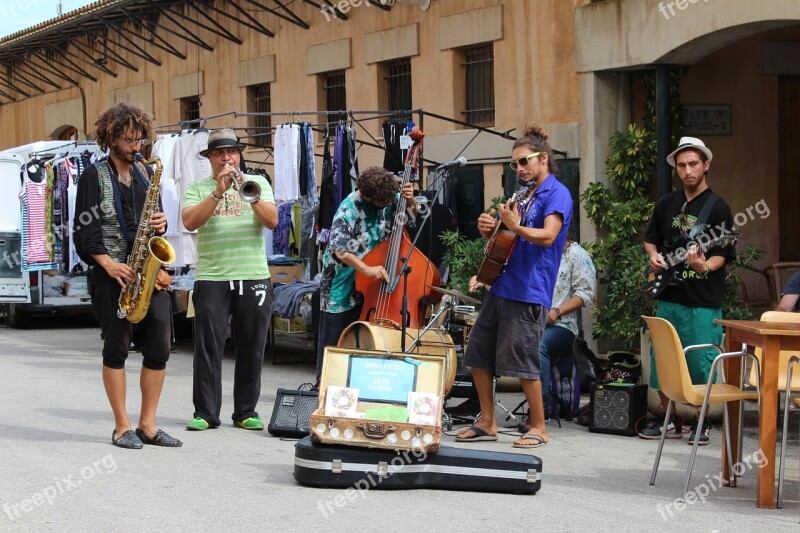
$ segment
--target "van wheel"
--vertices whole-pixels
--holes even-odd
[[[7,308],[7,320],[10,327],[17,329],[24,329],[28,326],[29,313],[21,309],[18,304],[10,303]]]

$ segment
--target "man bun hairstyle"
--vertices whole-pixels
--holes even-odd
[[[552,149],[547,141],[549,136],[539,125],[530,125],[525,127],[522,137],[516,140],[513,146],[513,149],[526,146],[534,152],[540,152],[548,154],[548,171],[554,175],[558,176],[558,168],[553,156]]]
[[[141,131],[141,139],[149,140],[153,132],[152,116],[137,105],[126,102],[120,102],[110,107],[100,115],[95,123],[96,131],[96,140],[101,150],[106,150],[114,143],[116,139],[122,136],[128,128]]]
[[[357,187],[360,192],[374,202],[380,204],[386,204],[393,200],[396,194],[400,189],[399,185],[393,174],[382,168],[376,167],[371,167],[364,170],[357,178]]]

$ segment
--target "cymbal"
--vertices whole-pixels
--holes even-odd
[[[435,286],[431,286],[430,288],[435,291],[447,295],[455,297],[464,302],[472,304],[479,305],[483,302],[473,297],[466,295],[461,292],[457,290],[453,290]]]

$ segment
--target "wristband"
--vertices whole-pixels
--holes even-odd
[[[557,315],[557,317],[559,320],[562,316],[562,314],[558,307],[553,308]]]
[[[210,194],[210,197],[217,202],[219,202],[223,200],[223,197],[218,197],[214,194],[213,190]]]

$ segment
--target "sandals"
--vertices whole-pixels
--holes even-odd
[[[142,443],[152,445],[167,447],[181,447],[183,442],[167,434],[163,430],[159,429],[152,438],[146,436],[142,430],[137,428],[134,435],[139,438]]]
[[[143,442],[134,431],[128,430],[124,432],[117,439],[116,434],[116,430],[112,430],[112,443],[120,448],[129,449],[139,449],[143,448]]]

